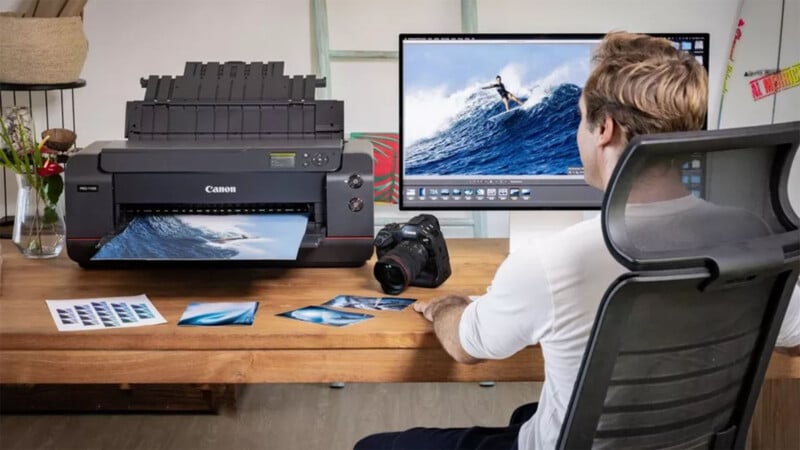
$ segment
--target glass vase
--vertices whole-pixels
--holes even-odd
[[[53,203],[48,199],[42,184],[42,179],[34,175],[31,179],[23,175],[17,175],[18,190],[17,201],[17,210],[14,223],[12,239],[23,255],[28,258],[40,259],[53,258],[59,255],[63,248],[65,236],[65,225],[62,208],[58,202]]]

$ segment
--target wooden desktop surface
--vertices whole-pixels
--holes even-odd
[[[10,242],[2,241],[3,258],[0,309],[0,383],[230,383],[359,381],[366,382],[502,380],[543,380],[543,363],[539,348],[530,348],[510,359],[473,366],[457,364],[441,349],[430,324],[410,308],[400,312],[372,311],[376,318],[340,328],[313,324],[274,316],[299,307],[321,304],[339,294],[381,296],[380,286],[372,275],[372,260],[360,268],[338,268],[246,269],[242,268],[190,269],[83,270],[64,255],[52,260],[30,260],[23,258]],[[82,332],[58,332],[43,300],[135,295],[145,293],[169,323],[155,326]],[[410,288],[401,295],[427,301],[447,293],[482,294],[507,251],[507,239],[449,240],[453,276],[439,289]],[[176,323],[190,301],[246,301],[257,300],[261,303],[253,326],[179,327]]]
[[[543,381],[544,367],[540,349],[533,346],[508,359],[473,365],[456,364],[441,348],[429,323],[410,308],[400,312],[374,311],[375,319],[339,328],[306,323],[274,315],[306,305],[319,305],[339,294],[378,296],[382,293],[372,275],[373,260],[359,268],[312,269],[174,269],[82,270],[64,254],[53,260],[29,260],[22,257],[12,243],[0,240],[0,384],[197,383],[331,382],[484,381]],[[796,427],[800,406],[800,359],[775,353],[772,358],[750,433],[753,448],[800,448],[800,428]],[[145,293],[169,323],[148,327],[81,332],[58,332],[43,300],[135,295]],[[453,276],[439,289],[410,288],[401,295],[426,301],[448,293],[471,295],[482,294],[509,249],[506,239],[448,240]],[[260,306],[253,326],[181,327],[175,325],[189,301],[246,301],[259,300]]]
[[[543,361],[539,347],[531,347],[509,359],[470,366],[455,363],[440,347],[430,324],[410,308],[400,312],[375,311],[373,319],[340,328],[307,323],[274,316],[282,312],[309,305],[319,305],[339,294],[378,296],[382,293],[372,274],[373,260],[358,268],[260,268],[83,270],[63,254],[54,260],[31,260],[23,258],[9,241],[1,241],[3,259],[0,295],[0,383],[194,383],[459,381],[543,381]],[[82,332],[58,332],[43,300],[137,295],[145,293],[169,323],[155,326]],[[448,241],[454,275],[439,289],[410,288],[401,295],[427,301],[447,293],[470,295],[483,293],[508,251],[507,239],[455,239]],[[176,323],[190,301],[246,301],[257,300],[261,303],[253,326],[179,327]],[[800,378],[800,359],[774,354],[767,378]]]

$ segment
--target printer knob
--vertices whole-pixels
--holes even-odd
[[[353,189],[357,189],[361,187],[363,184],[363,179],[357,174],[351,174],[347,181],[348,186]]]
[[[363,209],[364,204],[363,200],[357,197],[353,197],[355,198],[351,198],[348,204],[349,209],[353,212],[358,212]]]

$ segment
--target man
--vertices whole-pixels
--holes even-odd
[[[357,443],[356,449],[549,449],[555,447],[599,303],[610,283],[626,270],[610,256],[603,239],[599,217],[579,223],[534,246],[514,252],[503,262],[486,294],[474,302],[464,297],[451,296],[414,306],[430,321],[445,350],[461,363],[507,358],[527,346],[540,343],[545,361],[545,380],[538,405],[525,405],[516,411],[508,427],[494,428],[431,429],[421,428],[370,436]],[[581,119],[577,139],[587,183],[604,190],[628,141],[635,135],[659,132],[697,130],[703,127],[707,105],[707,74],[691,56],[674,49],[668,40],[624,33],[607,34],[594,55],[595,66],[586,83],[580,102]],[[697,218],[720,216],[748,222],[749,233],[764,232],[763,222],[751,214],[720,207],[691,196],[679,181],[679,170],[668,162],[656,161],[642,172],[631,191],[629,207],[643,224],[654,218],[678,228],[687,216]],[[795,290],[776,344],[800,356],[800,288]],[[719,230],[696,227],[697,240]]]
[[[510,110],[509,100],[512,100],[521,106],[522,102],[518,98],[508,91],[506,90],[504,85],[502,82],[500,75],[497,75],[495,83],[481,88],[486,89],[496,88],[499,95],[504,103],[505,108],[506,112]]]

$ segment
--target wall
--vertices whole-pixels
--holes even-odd
[[[543,1],[520,0],[478,0],[478,32],[513,32],[550,33],[605,32],[611,30],[650,32],[708,32],[711,36],[710,61],[711,99],[719,95],[737,2],[729,0],[679,0],[670,2],[631,0],[608,0],[601,2],[586,0]],[[362,0],[329,0],[328,5],[331,48],[341,50],[397,50],[396,34],[400,32],[460,32],[460,2],[451,0],[425,1],[425,8],[420,8],[420,0],[400,4]],[[353,63],[341,62],[332,64],[333,96],[346,100],[346,109],[359,111],[347,116],[349,126],[365,124],[371,130],[395,130],[398,119],[396,87],[399,83],[396,62]],[[512,235],[527,240],[531,237],[545,235],[583,219],[593,213],[548,211],[544,212],[484,213],[488,236],[506,235],[509,218]],[[399,212],[392,208],[384,208],[381,215],[389,220],[400,220],[412,216],[414,212]],[[470,213],[441,212],[436,214],[451,220],[469,220]],[[716,118],[716,105],[712,103],[710,114]],[[349,82],[343,86],[339,81],[344,78]]]
[[[338,50],[370,50],[397,51],[399,33],[456,33],[461,32],[460,0],[405,0],[401,2],[360,0],[327,0],[328,11],[330,48]],[[346,119],[345,123],[348,131],[397,131],[399,120],[399,72],[397,61],[357,62],[338,61],[331,64],[332,96],[345,101]]]
[[[216,61],[235,60],[251,61],[286,60],[286,72],[293,74],[313,73],[314,54],[309,1],[293,0],[90,0],[85,11],[85,30],[90,43],[89,56],[82,74],[89,84],[76,92],[78,145],[86,145],[94,140],[123,138],[125,101],[144,96],[137,80],[151,74],[179,74],[186,60]],[[601,2],[590,0],[537,1],[531,0],[477,0],[479,32],[603,32],[614,29],[659,32],[707,32],[711,34],[710,65],[711,99],[719,98],[737,6],[735,0],[605,0]],[[401,2],[386,0],[327,0],[331,49],[344,50],[397,50],[397,34],[401,32],[460,32],[460,0],[409,0]],[[398,121],[398,71],[396,62],[355,63],[336,62],[332,64],[332,93],[334,98],[345,100],[346,131],[396,131]],[[591,212],[512,213],[511,227],[538,233],[547,233],[582,219]],[[509,215],[505,213],[482,214],[490,236],[507,235]],[[381,207],[379,220],[401,220],[413,213],[401,213],[392,207]],[[11,9],[26,0],[0,0],[0,10]],[[457,219],[467,222],[473,218],[471,213],[447,213]],[[712,100],[710,116],[718,114],[718,104]],[[789,13],[798,14],[797,0],[787,0],[794,5]]]
[[[327,0],[330,48],[334,50],[364,50],[397,51],[399,33],[461,33],[460,0],[408,0],[400,2],[360,0]],[[397,61],[388,60],[369,62],[335,61],[331,63],[331,96],[345,101],[345,132],[362,131],[397,131],[399,120],[399,73]],[[435,213],[443,226],[446,237],[469,237],[475,234],[475,222],[483,222],[486,236],[508,236],[508,214],[504,212],[481,212],[439,211]],[[376,205],[376,230],[388,222],[401,222],[417,214],[416,212],[400,212],[395,205]]]
[[[153,74],[174,75],[182,73],[185,61],[254,61],[277,60],[286,62],[285,71],[289,74],[312,74],[310,24],[308,3],[294,0],[168,0],[95,0],[88,3],[85,16],[85,30],[90,43],[90,51],[83,74],[89,84],[76,95],[78,117],[82,125],[82,143],[86,144],[95,140],[123,138],[125,101],[143,98],[144,91],[139,85],[139,78]]]
[[[720,118],[720,128],[724,128],[796,121],[800,121],[800,85],[754,101],[750,83],[761,76],[750,74],[766,69],[783,69],[800,63],[800,0],[746,0],[743,6],[741,16],[745,21],[741,28],[741,37],[735,46],[726,92],[722,104]],[[800,212],[800,156],[795,161],[790,175],[788,192],[790,201],[796,212]]]
[[[635,32],[709,32],[711,41],[710,54],[710,98],[719,99],[738,2],[733,0],[680,0],[665,2],[654,0],[608,0],[601,2],[585,0],[539,1],[525,0],[478,0],[478,32],[525,32],[550,33],[605,32],[611,30],[625,30]],[[404,2],[400,5],[364,0],[329,0],[328,8],[330,23],[331,48],[342,50],[397,50],[395,34],[401,32],[460,32],[460,2],[449,0],[425,2],[426,10],[420,11],[419,2]],[[359,111],[347,116],[350,126],[364,124],[372,130],[383,130],[397,123],[397,66],[392,62],[352,63],[343,62],[332,65],[334,97],[346,100],[347,109]],[[487,213],[485,217],[489,236],[503,235],[506,227],[510,225],[513,247],[532,238],[546,235],[595,214],[591,212],[546,212]],[[389,220],[400,220],[415,214],[386,208],[381,214]],[[467,219],[470,213],[437,213],[452,219]],[[719,110],[718,100],[710,103],[709,117],[717,117]],[[349,82],[343,86],[339,81],[344,78]]]
[[[785,0],[785,8],[781,11],[782,0],[746,0],[742,13],[748,23],[743,30],[744,36],[737,47],[735,71],[729,84],[723,112],[720,108],[720,100],[730,52],[730,47],[741,2],[733,0],[675,0],[671,1],[609,0],[598,2],[579,0],[564,0],[556,2],[513,0],[478,1],[479,32],[535,31],[540,32],[604,32],[610,30],[624,30],[634,32],[706,32],[710,33],[709,92],[709,128],[716,128],[717,118],[722,113],[721,128],[800,120],[800,87],[785,91],[771,98],[753,102],[743,71],[766,68],[785,67],[800,62],[800,0]],[[511,212],[510,225],[511,247],[516,248],[535,238],[542,237],[591,216],[597,212]],[[800,158],[795,158],[789,182],[789,196],[795,211],[800,211]],[[783,41],[778,56],[778,44],[781,36]]]
[[[84,146],[96,140],[123,138],[125,105],[128,100],[142,99],[145,91],[139,85],[139,78],[151,75],[176,75],[182,73],[185,61],[285,61],[286,74],[312,74],[311,25],[309,2],[293,0],[128,0],[90,0],[84,11],[84,29],[89,42],[89,53],[81,77],[87,81],[87,87],[75,91],[76,125],[79,146]],[[26,0],[0,0],[0,10],[19,10]],[[3,105],[11,104],[10,93],[4,93]],[[15,192],[15,180],[9,177],[7,186]],[[39,106],[36,123],[44,123]],[[11,212],[16,201],[12,194],[9,199]],[[34,106],[41,105],[41,100],[34,99]]]

